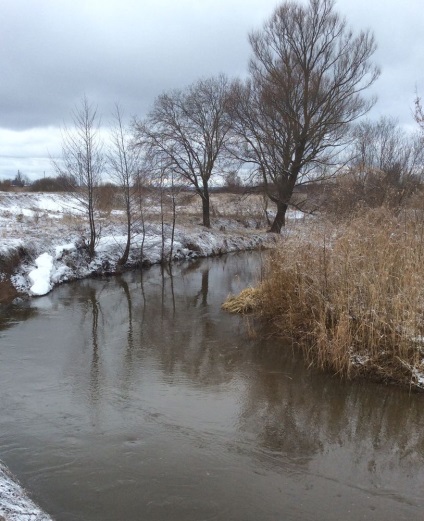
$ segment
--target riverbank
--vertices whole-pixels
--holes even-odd
[[[1,229],[0,262],[0,303],[7,303],[17,298],[44,295],[57,285],[69,281],[106,274],[112,274],[139,266],[159,263],[163,261],[191,259],[253,249],[274,247],[281,238],[266,233],[266,221],[260,197],[256,195],[249,199],[238,195],[223,194],[215,196],[212,207],[212,229],[200,226],[200,207],[196,198],[186,196],[179,205],[175,229],[171,226],[172,219],[169,213],[161,214],[155,201],[149,201],[144,222],[134,224],[128,261],[122,268],[118,263],[126,242],[124,211],[112,207],[96,216],[101,232],[94,258],[90,259],[85,244],[85,238],[87,225],[84,213],[79,202],[71,196],[59,194],[0,193],[0,223]],[[292,212],[293,221],[299,216]]]

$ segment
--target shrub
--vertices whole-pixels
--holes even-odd
[[[71,191],[75,190],[76,184],[75,180],[70,176],[63,175],[56,177],[47,177],[34,181],[30,187],[30,191],[37,192],[56,192]]]
[[[119,188],[115,184],[111,183],[105,183],[97,187],[96,186],[97,209],[102,212],[110,213],[115,206],[117,206],[118,201],[120,192]]]
[[[13,190],[12,189],[12,184],[11,180],[7,179],[7,180],[0,181],[0,191],[5,191],[5,192]]]
[[[326,186],[323,208],[327,214],[339,217],[348,217],[359,210],[378,208],[384,206],[396,212],[399,208],[411,206],[417,196],[422,196],[424,186],[421,177],[413,175],[398,177],[395,170],[385,171],[374,169],[362,170],[352,169],[336,177],[332,183]]]

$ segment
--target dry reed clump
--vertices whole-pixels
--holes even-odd
[[[383,208],[352,219],[350,223],[338,226],[328,225],[318,227],[302,241],[298,237],[290,239],[271,257],[262,283],[257,289],[254,301],[262,316],[270,320],[283,335],[292,339],[305,349],[309,361],[322,368],[328,369],[347,377],[367,373],[381,380],[402,382],[416,388],[424,388],[424,217],[405,212],[396,216]]]
[[[231,313],[248,313],[258,311],[260,307],[260,302],[259,298],[260,292],[255,288],[246,288],[238,295],[230,295],[222,305],[222,309]]]

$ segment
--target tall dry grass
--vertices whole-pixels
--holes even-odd
[[[346,377],[367,373],[382,380],[406,383],[414,387],[424,388],[424,215],[404,212],[396,216],[390,211],[381,208],[353,218],[347,223],[337,225],[322,222],[308,231],[306,235],[289,237],[281,249],[271,256],[263,281],[256,289],[255,294],[249,293],[248,308],[253,309],[267,319],[280,334],[291,339],[305,350],[308,360],[319,367],[327,369]],[[226,305],[240,312],[243,308],[243,295],[230,301]]]

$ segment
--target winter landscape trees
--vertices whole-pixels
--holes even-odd
[[[103,273],[151,262],[167,262],[200,254],[204,237],[210,238],[208,254],[228,251],[235,238],[226,236],[226,228],[245,226],[280,233],[290,204],[320,215],[319,227],[312,234],[312,219],[305,224],[303,242],[297,237],[271,267],[277,278],[269,278],[272,291],[263,299],[279,313],[292,298],[287,323],[321,347],[336,346],[336,356],[346,347],[337,370],[349,375],[351,360],[350,345],[359,335],[356,327],[366,331],[379,327],[379,338],[391,339],[396,359],[404,355],[395,351],[405,308],[415,321],[401,340],[409,350],[408,331],[414,331],[414,338],[422,338],[423,331],[419,323],[421,295],[414,293],[421,271],[424,174],[424,112],[417,96],[414,116],[422,133],[414,134],[391,119],[361,120],[376,101],[365,93],[380,74],[372,60],[376,45],[371,31],[353,32],[335,10],[333,0],[310,0],[306,3],[283,2],[263,25],[249,36],[252,53],[247,78],[230,80],[224,75],[200,79],[186,87],[159,94],[145,117],[124,121],[122,110],[116,105],[112,128],[102,127],[97,109],[85,96],[73,112],[71,124],[63,129],[62,157],[55,159],[56,183],[47,177],[34,184],[33,189],[70,189],[85,214],[75,227],[80,236],[67,253],[59,252],[67,261],[57,277],[63,276],[81,249],[86,263],[84,273]],[[258,211],[253,219],[241,219],[233,205],[249,182],[249,195],[255,195]],[[368,326],[368,309],[376,309],[381,300],[392,304],[396,295],[396,307],[381,308],[376,322]],[[232,200],[216,201],[214,189],[233,188]],[[372,248],[386,252],[370,274],[360,270],[377,259]],[[415,277],[403,277],[406,260],[401,248],[411,257],[419,252],[409,270]],[[381,289],[371,294],[368,303],[363,299],[381,270]],[[276,206],[273,212],[257,201],[263,194]],[[241,241],[237,244],[264,244],[264,233],[258,241]],[[410,230],[409,242],[403,243],[406,235],[398,236],[399,230]],[[417,360],[402,358],[415,372]],[[415,302],[404,302],[403,295],[416,295]],[[216,231],[198,229],[200,215],[203,226]],[[110,229],[100,238],[101,225]],[[145,244],[156,250],[145,255]],[[353,303],[363,312],[352,314]],[[21,224],[26,216],[21,212],[17,220]],[[117,204],[112,215],[110,201]],[[312,334],[306,327],[319,327]],[[394,253],[390,266],[384,263]],[[353,237],[348,245],[342,237]],[[372,246],[361,249],[361,241]],[[370,236],[364,235],[371,223]],[[358,288],[361,280],[367,287]]]
[[[111,141],[107,157],[107,162],[110,174],[112,178],[120,188],[123,199],[126,222],[126,229],[127,239],[124,251],[118,262],[122,266],[127,262],[131,243],[132,227],[134,219],[135,208],[135,195],[137,186],[136,182],[140,167],[140,152],[139,148],[133,146],[133,142],[132,135],[128,127],[124,124],[122,110],[117,104],[113,115],[114,123],[111,132]]]
[[[354,180],[360,180],[362,187],[356,192],[358,196],[361,190],[363,194],[363,201],[367,206],[374,207],[384,204],[399,208],[403,201],[408,200],[420,187],[422,177],[424,170],[424,149],[421,137],[418,133],[409,133],[400,127],[394,119],[383,117],[376,121],[363,121],[356,126],[353,133],[353,156],[346,174]]]
[[[390,185],[391,196],[400,200],[411,195],[420,184],[423,161],[421,141],[398,128],[395,121],[354,123],[374,105],[375,98],[366,96],[365,90],[379,77],[379,69],[372,61],[376,45],[371,31],[353,32],[335,9],[333,0],[311,0],[306,4],[283,2],[260,29],[248,35],[252,51],[248,78],[231,80],[223,75],[199,80],[184,88],[159,95],[145,118],[134,117],[131,129],[122,120],[120,110],[115,111],[115,128],[106,132],[112,141],[105,157],[100,135],[100,124],[96,110],[85,97],[73,114],[72,126],[63,131],[63,158],[54,163],[59,174],[78,179],[78,195],[84,199],[90,228],[89,253],[93,256],[99,229],[95,221],[97,185],[105,172],[121,189],[125,205],[128,239],[120,262],[125,265],[130,247],[132,223],[136,219],[133,198],[135,186],[140,187],[140,179],[148,177],[151,187],[174,190],[177,184],[188,186],[199,196],[202,206],[202,224],[211,227],[210,190],[232,176],[260,184],[267,197],[275,206],[269,231],[279,233],[285,224],[285,216],[295,190],[306,185],[323,186],[322,182],[334,179],[356,180],[344,194],[350,194],[353,186],[360,192],[358,181],[366,184],[370,196],[371,179],[375,185],[374,196],[381,202],[387,200],[385,188]],[[416,101],[416,119],[419,124],[423,121],[420,99]]]

